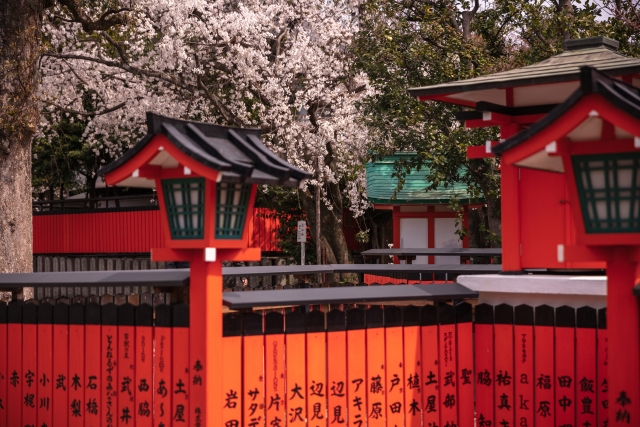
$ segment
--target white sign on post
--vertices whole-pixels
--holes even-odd
[[[306,232],[306,221],[298,221],[297,230],[297,242],[300,243],[306,243],[307,239],[305,238],[307,237]]]

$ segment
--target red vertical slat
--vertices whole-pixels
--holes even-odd
[[[155,307],[154,348],[154,376],[152,389],[153,395],[153,403],[154,407],[153,416],[154,426],[162,425],[171,426],[171,420],[172,396],[170,392],[172,381],[172,335],[171,306],[164,304],[160,304]]]
[[[307,414],[309,426],[318,427],[322,427],[327,425],[327,368],[325,319],[324,313],[320,311],[313,311],[307,314],[307,327],[306,342],[307,364]]]
[[[400,426],[405,425],[404,421],[406,410],[404,401],[405,399],[404,351],[402,323],[402,312],[400,307],[394,306],[385,306],[384,311],[385,349],[386,367],[386,394],[387,404],[386,408],[387,424],[393,426],[397,425]]]
[[[7,410],[8,406],[7,393],[9,374],[7,370],[7,356],[8,342],[9,344],[7,333],[7,306],[4,301],[0,301],[0,401],[1,405],[0,410],[0,425],[7,425]]]
[[[298,311],[285,314],[285,340],[286,380],[287,393],[285,399],[286,405],[287,427],[306,427],[306,391],[307,387],[306,376],[306,338],[305,318],[304,314]],[[244,394],[245,400],[248,393],[246,389]],[[249,420],[245,420],[244,425],[247,426]]]
[[[37,408],[37,425],[40,426],[44,425],[53,426],[53,402],[52,397],[53,383],[53,305],[48,302],[42,302],[38,308],[37,360],[38,358],[37,394],[38,401]]]
[[[535,406],[535,422],[536,427],[555,427],[555,391],[554,346],[554,311],[552,307],[544,305],[535,308],[534,345]]]
[[[84,423],[84,389],[86,386],[85,373],[85,306],[83,297],[75,297],[69,311],[69,368],[68,387],[69,393],[68,420],[68,425],[74,427],[83,427]]]
[[[280,424],[284,426],[286,416],[284,398],[286,391],[284,378],[285,372],[285,361],[284,354],[285,350],[284,325],[284,319],[282,314],[278,312],[271,312],[266,314],[265,319],[265,376],[266,380],[265,385],[266,421],[267,426]]]
[[[153,342],[154,338],[153,331],[153,307],[149,304],[141,304],[136,307],[135,358],[135,387],[134,391],[135,397],[135,418],[137,427],[153,427]]]
[[[101,424],[101,417],[102,403],[101,399],[103,387],[101,364],[101,307],[94,299],[98,299],[92,295],[86,306],[85,315],[85,384],[83,384],[85,392],[84,406],[83,411],[86,418],[85,423],[85,427],[99,427]]]
[[[134,423],[135,413],[135,400],[134,396],[135,388],[135,331],[134,327],[135,321],[135,309],[133,305],[126,303],[118,306],[118,374],[117,378],[118,390],[118,410],[117,414],[118,422],[118,426],[124,427],[130,424]]]
[[[514,388],[514,344],[513,329],[514,313],[512,305],[502,304],[495,307],[494,343],[495,347],[494,353],[495,357],[494,375],[495,389],[495,417],[497,426],[506,421],[510,425],[514,424],[514,407],[515,403]]]
[[[373,306],[366,311],[365,319],[366,323],[366,337],[367,393],[367,425],[370,427],[386,427],[385,409],[387,404],[386,394],[388,390],[387,385],[385,367],[385,353],[383,350],[385,347],[384,314],[381,306]]]
[[[515,374],[514,378],[515,382],[515,409],[516,425],[534,425],[534,388],[535,384],[534,373],[533,345],[534,341],[533,326],[533,307],[526,305],[520,305],[515,308],[515,324],[514,329],[515,339],[514,364]]]
[[[467,303],[463,303],[456,306],[457,365],[458,397],[458,425],[473,425],[475,416],[474,409],[474,372],[473,349],[473,339],[472,306]]]
[[[575,309],[567,306],[563,306],[556,309],[555,350],[555,374],[556,396],[555,400],[556,412],[556,425],[560,426],[567,425],[575,425],[576,409],[576,386],[575,371],[576,367],[575,350]]]
[[[172,397],[172,409],[171,413],[172,423],[174,427],[190,425],[189,414],[189,395],[190,391],[189,378],[189,307],[183,303],[173,305],[172,317],[173,319],[172,359],[173,363],[172,376],[173,377],[172,386],[169,391]]]
[[[579,426],[589,425],[595,427],[597,426],[597,398],[596,394],[597,390],[597,382],[596,368],[597,364],[596,339],[597,313],[595,309],[590,307],[582,307],[577,310],[576,349],[576,404],[577,414],[576,425]]]
[[[23,337],[22,330],[22,310],[24,303],[20,300],[13,300],[9,303],[8,310],[8,342],[12,344],[8,355],[8,367],[7,372],[9,376],[8,397],[7,401],[8,421],[8,426],[22,426],[22,397],[23,383],[22,360],[22,341]]]
[[[347,400],[348,408],[346,412],[348,416],[347,425],[359,427],[366,425],[367,391],[366,393],[367,375],[366,364],[362,362],[366,359],[365,310],[353,308],[346,312],[347,344]]]
[[[446,304],[437,305],[439,330],[438,344],[439,352],[439,373],[438,377],[440,401],[440,424],[445,425],[458,425],[458,420],[457,414],[458,410],[458,387],[456,355],[456,342],[455,311],[453,306]]]
[[[242,321],[240,313],[227,313],[223,315],[223,343],[222,352],[224,369],[222,379],[222,385],[224,401],[219,403],[222,410],[222,420],[225,426],[242,426],[242,336]],[[284,405],[282,402],[281,395],[276,404],[282,409]],[[284,386],[284,378],[279,378],[280,383]],[[283,414],[279,418],[284,427]],[[284,365],[279,368],[284,372]],[[265,425],[269,426],[269,422]]]
[[[118,333],[117,329],[118,315],[118,307],[112,303],[108,303],[102,306],[101,315],[101,368],[102,378],[101,407],[99,411],[102,422],[102,427],[113,427],[117,425],[118,405],[117,397],[119,389],[118,378]]]
[[[347,424],[347,411],[348,407],[347,390],[348,379],[347,374],[347,345],[346,320],[344,311],[334,309],[327,313],[327,382],[328,404],[328,424],[338,426]]]
[[[69,379],[69,372],[68,357],[69,347],[68,343],[69,337],[69,309],[68,300],[60,298],[53,308],[53,373],[52,378],[53,388],[52,397],[53,425],[57,425],[66,426],[68,422],[68,392],[70,384]]]
[[[487,426],[495,425],[494,386],[494,311],[493,306],[486,304],[480,304],[475,307],[475,341],[474,345],[476,377],[476,412],[478,424],[483,423]]]
[[[422,385],[421,369],[422,361],[421,357],[420,316],[420,308],[415,306],[408,306],[403,308],[403,347],[404,357],[403,361],[405,378],[404,383],[404,405],[405,427],[420,427],[422,411],[421,405],[422,397]]]
[[[608,342],[606,316],[607,308],[598,309],[597,348],[597,427],[606,427],[608,423]]]
[[[423,425],[426,427],[435,427],[440,426],[440,412],[439,389],[440,381],[439,377],[438,324],[436,307],[432,305],[426,305],[422,308],[421,315],[421,353],[422,367],[421,378],[423,389],[422,397]]]
[[[263,362],[264,352],[263,318],[261,313],[253,312],[255,313],[246,313],[243,318],[243,394],[241,400],[243,403],[243,415],[244,421],[243,425],[248,426],[257,423],[261,425],[265,418],[264,366]],[[297,363],[304,366],[303,358]]]
[[[23,385],[22,389],[23,399],[22,423],[25,425],[35,425],[37,422],[37,408],[38,404],[37,381],[38,376],[37,361],[37,319],[38,307],[32,299],[23,306],[23,348],[22,352],[23,356],[22,366],[23,376]]]

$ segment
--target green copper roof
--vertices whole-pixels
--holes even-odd
[[[398,191],[394,199],[393,194],[397,184],[397,178],[392,177],[396,160],[413,156],[416,153],[397,153],[392,156],[388,156],[381,160],[367,163],[366,168],[367,196],[370,202],[381,204],[446,204],[455,194],[461,202],[469,202],[469,197],[466,184],[460,183],[447,187],[441,186],[434,190],[426,190],[428,183],[426,177],[429,173],[428,169],[423,167],[420,171],[414,169],[406,176],[404,185],[402,190]]]

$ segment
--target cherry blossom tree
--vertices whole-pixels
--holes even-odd
[[[140,0],[128,6],[126,22],[108,29],[89,30],[75,19],[69,7],[59,4],[45,11],[43,27],[47,42],[42,54],[39,100],[43,112],[39,137],[51,136],[61,118],[76,117],[88,121],[84,137],[102,155],[115,160],[145,133],[145,111],[152,111],[174,117],[238,126],[262,128],[264,143],[290,162],[314,173],[315,177],[301,195],[306,207],[313,207],[313,187],[320,187],[324,201],[322,209],[323,238],[330,248],[330,260],[350,261],[341,225],[344,195],[353,215],[360,215],[367,206],[364,184],[364,165],[371,136],[361,119],[357,104],[372,92],[365,77],[353,71],[350,45],[357,28],[356,2],[352,0],[249,1],[211,0]],[[315,215],[309,215],[311,223],[315,223]]]

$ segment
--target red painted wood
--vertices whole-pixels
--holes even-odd
[[[37,366],[38,362],[37,353],[38,338],[37,331],[37,324],[31,324],[23,323],[23,364],[22,368],[23,374],[22,401],[22,421],[23,425],[35,425],[37,422],[37,414],[39,402],[37,390],[38,386],[38,371]]]
[[[347,419],[347,411],[349,404],[347,397],[348,380],[347,373],[347,333],[344,329],[345,313],[334,310],[327,314],[330,329],[327,333],[327,382],[328,404],[328,419],[329,425],[346,425]],[[331,316],[337,316],[339,322],[342,326],[342,330],[331,330]]]
[[[98,427],[101,425],[102,395],[102,391],[104,384],[102,381],[101,358],[101,326],[98,324],[87,324],[85,328],[85,378],[84,383],[85,397],[84,401],[83,414],[86,418],[85,427]]]
[[[156,307],[156,314],[161,310],[165,318],[162,326],[154,326],[154,377],[152,386],[154,411],[153,414],[154,425],[158,425],[163,424],[167,427],[171,425],[172,403],[172,370],[173,365],[172,358],[172,328],[167,325],[170,321],[170,308],[164,305]]]
[[[576,332],[576,412],[577,414],[576,425],[581,426],[586,425],[597,426],[597,376],[596,317],[596,309],[588,309],[591,312],[584,314],[592,317],[593,321],[593,326],[585,326],[580,324],[580,311],[588,308],[585,307],[578,310],[578,322]]]
[[[8,397],[7,401],[8,415],[8,426],[21,426],[22,415],[21,411],[22,405],[22,394],[24,378],[22,367],[22,352],[23,348],[22,344],[23,336],[21,323],[13,323],[11,316],[12,311],[19,312],[19,317],[13,319],[14,321],[21,322],[22,305],[22,301],[12,301],[9,305],[8,342],[12,344],[9,352],[8,350],[8,361],[7,372],[9,376]]]
[[[37,425],[44,425],[51,426],[53,423],[53,402],[52,395],[54,382],[53,378],[53,324],[38,324],[38,346],[37,350],[38,366],[37,396],[38,400],[37,419]]]
[[[118,325],[118,374],[117,378],[118,404],[118,410],[117,414],[118,422],[118,426],[123,427],[134,422],[135,416],[135,401],[134,397],[135,389],[135,327],[128,325]],[[123,310],[124,306],[120,306],[118,311]],[[119,312],[119,321],[121,316]]]
[[[68,425],[72,427],[84,427],[84,411],[86,403],[84,399],[84,388],[86,387],[85,370],[85,330],[84,319],[82,315],[81,320],[82,324],[69,323],[69,362],[68,379],[67,383],[69,400],[67,409],[68,415]],[[84,314],[84,304],[74,303],[71,308],[71,313],[76,310]],[[73,322],[73,316],[70,321]]]
[[[540,320],[540,316],[541,307],[536,307],[534,331],[535,336],[534,343],[535,406],[535,423],[536,427],[555,427],[555,389],[556,379],[554,365],[554,326],[546,324],[542,325]],[[543,307],[550,311],[551,325],[553,321],[553,309],[550,307]]]
[[[0,401],[1,405],[0,410],[0,425],[7,425],[7,416],[8,402],[7,398],[9,374],[7,370],[7,355],[9,340],[8,342],[7,329],[7,307],[5,302],[0,302]]]
[[[459,382],[457,376],[457,337],[453,314],[454,308],[448,305],[438,307],[439,326],[438,337],[439,356],[438,360],[439,372],[438,381],[439,385],[440,405],[440,425],[458,425],[458,409],[459,405],[458,390]],[[450,321],[448,318],[444,324],[443,312],[450,312]]]
[[[172,383],[168,390],[172,397],[172,407],[170,412],[170,416],[174,427],[190,425],[189,412],[190,401],[189,396],[191,389],[189,381],[190,377],[189,372],[190,363],[189,352],[189,341],[190,331],[185,322],[188,322],[188,309],[185,304],[181,303],[173,306],[173,321],[172,356],[171,356],[173,364],[172,371]]]
[[[403,329],[403,349],[404,357],[403,361],[405,377],[404,384],[405,389],[404,394],[404,404],[405,426],[410,427],[420,427],[421,425],[423,383],[421,373],[422,364],[421,345],[421,329],[419,325],[413,325],[407,326],[405,322]]]
[[[135,399],[135,419],[137,427],[149,427],[153,426],[153,340],[153,327],[149,326],[136,326],[135,337],[135,385],[134,389]]]
[[[364,328],[364,310],[356,309],[352,309],[347,311],[347,365],[347,392],[348,408],[347,413],[348,417],[347,421],[349,426],[361,426],[366,425],[367,391],[366,386],[367,370],[364,362],[366,355],[366,332]]]
[[[556,325],[555,332],[555,378],[556,396],[555,400],[556,414],[556,425],[560,426],[565,425],[575,425],[576,409],[576,345],[575,328]],[[558,313],[563,307],[556,310],[556,317],[558,320]],[[571,308],[571,312],[575,315],[575,311]]]
[[[225,425],[242,425],[242,336],[230,336],[223,338],[223,345],[222,350],[224,371],[223,369],[222,385],[224,400],[222,403],[222,419]],[[285,405],[278,400],[278,404],[282,403],[280,407],[282,409]],[[284,386],[284,382],[281,378],[280,382]],[[283,414],[278,419],[283,420]],[[285,369],[282,365],[280,369]]]
[[[386,394],[388,391],[388,382],[386,377],[385,366],[385,330],[382,326],[382,318],[383,316],[381,307],[371,307],[366,314],[367,325],[366,336],[367,396],[367,414],[368,418],[367,425],[371,427],[386,427],[386,407],[387,403]],[[374,315],[379,322],[374,327],[369,321]]]
[[[68,421],[68,401],[69,373],[68,358],[69,346],[68,305],[59,301],[54,307],[53,341],[55,344],[53,347],[53,373],[51,379],[53,386],[52,396],[53,400],[52,405],[53,425],[59,425],[66,426]]]
[[[405,390],[406,382],[404,372],[404,354],[403,329],[400,322],[397,326],[386,326],[385,329],[386,377],[386,394],[387,404],[386,408],[387,424],[393,426],[397,425],[400,426],[405,425],[405,416],[408,409],[405,405]],[[385,307],[385,318],[389,318],[388,314],[389,310],[400,311],[400,307]]]
[[[309,426],[318,427],[322,427],[327,425],[327,374],[326,332],[311,332],[307,331],[306,344],[307,357],[306,361],[307,379],[307,414]],[[321,312],[315,312],[307,314],[310,316],[319,315],[321,321],[320,328],[324,329],[324,314]]]
[[[105,307],[114,312],[114,318],[117,319],[117,309],[115,305],[111,303],[103,307],[103,324],[101,328],[101,368],[103,385],[101,402],[102,406],[100,410],[102,422],[102,427],[112,427],[117,425],[118,407],[118,401],[117,396],[119,391],[118,374],[118,333],[116,324],[104,324]]]
[[[307,388],[306,375],[306,338],[305,334],[300,332],[290,333],[292,329],[288,326],[293,318],[301,315],[301,313],[287,313],[285,323],[285,330],[289,331],[285,336],[285,342],[287,366],[285,375],[287,388],[285,397],[286,405],[287,426],[292,427],[306,427],[306,421],[307,417],[306,408],[306,392]],[[248,425],[247,420],[245,420],[245,425]],[[297,321],[301,321],[298,317]]]
[[[494,342],[493,307],[489,306],[483,304],[484,308],[490,312],[486,323],[475,323],[475,339],[474,346],[475,366],[477,378],[476,381],[476,408],[478,423],[483,422],[488,426],[494,425],[494,360]]]
[[[423,389],[422,396],[423,425],[427,427],[435,427],[440,425],[440,411],[439,386],[441,383],[439,377],[439,366],[438,362],[439,358],[439,347],[437,317],[435,307],[431,305],[427,305],[423,307],[421,315],[421,353],[422,365],[421,380]]]
[[[505,421],[510,425],[514,425],[515,415],[514,407],[516,403],[515,399],[514,342],[513,317],[513,307],[503,304],[495,307],[494,343],[495,347],[494,352],[495,363],[494,370],[495,394],[495,414],[496,426]]]
[[[607,427],[608,423],[608,377],[609,361],[608,334],[606,322],[606,309],[600,309],[598,313],[597,348],[597,427]]]
[[[471,313],[471,306],[468,304],[463,304],[456,307],[457,316],[456,321],[457,374],[458,400],[458,423],[460,426],[465,425],[473,425],[475,418],[474,403],[475,405],[474,386],[474,381],[475,377],[474,372],[473,347],[473,327]]]
[[[514,402],[516,425],[534,425],[534,389],[535,385],[534,368],[534,348],[533,350],[534,339],[533,324],[519,324],[518,313],[519,310],[528,310],[533,321],[533,311],[532,307],[520,306],[516,308],[516,323],[514,327],[514,365],[515,373],[514,377],[515,385],[515,400]]]

